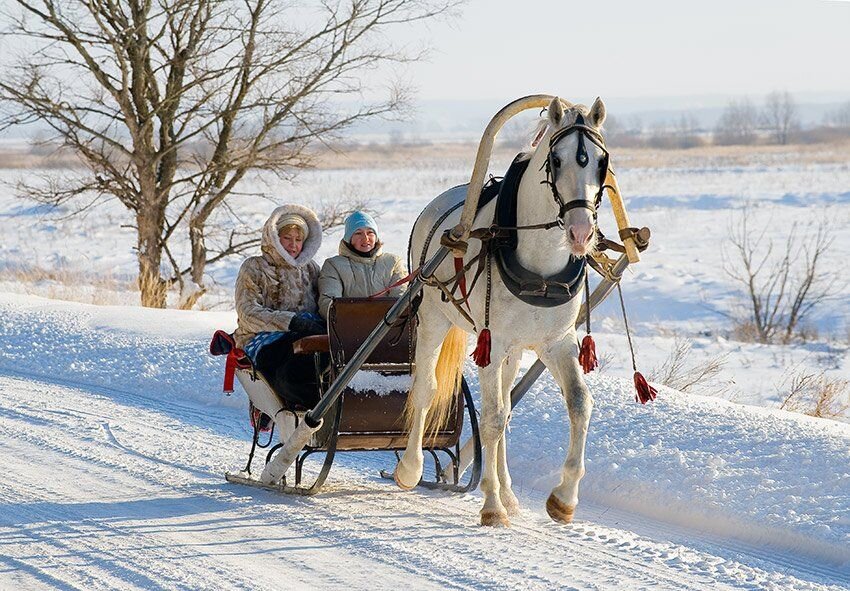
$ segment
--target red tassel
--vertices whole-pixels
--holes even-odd
[[[636,371],[634,374],[634,382],[637,394],[636,395],[635,400],[643,404],[656,399],[657,393],[656,389],[649,385],[644,377],[641,373]]]
[[[477,345],[471,356],[475,362],[480,367],[486,367],[490,364],[491,338],[490,331],[487,327],[480,331],[477,341]]]
[[[585,374],[586,374],[594,370],[598,365],[598,361],[595,349],[595,343],[591,335],[587,334],[582,341],[578,360]]]

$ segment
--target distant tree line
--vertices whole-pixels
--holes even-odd
[[[737,145],[811,143],[839,140],[850,137],[850,101],[827,113],[820,124],[804,128],[801,122],[798,106],[792,94],[786,91],[775,91],[766,96],[762,105],[757,105],[747,98],[730,100],[713,127],[702,127],[694,114],[682,113],[676,121],[646,125],[639,116],[621,119],[609,116],[606,121],[606,137],[611,145],[621,147],[648,147],[664,149],[684,149],[707,145]]]

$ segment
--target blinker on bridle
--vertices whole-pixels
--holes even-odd
[[[586,124],[584,117],[579,112],[574,123],[553,133],[549,141],[549,151],[544,165],[546,173],[546,180],[541,182],[549,185],[559,210],[558,217],[561,227],[565,223],[564,217],[570,210],[578,208],[585,208],[593,212],[595,222],[598,206],[601,202],[605,186],[604,182],[607,176],[609,160],[609,153],[604,143],[604,139],[598,131]],[[592,204],[587,199],[576,199],[565,202],[557,189],[553,171],[560,166],[560,158],[553,152],[559,141],[574,133],[578,133],[578,144],[575,156],[575,160],[581,168],[585,168],[589,162],[589,158],[585,143],[586,139],[601,149],[603,154],[599,169],[599,189]]]

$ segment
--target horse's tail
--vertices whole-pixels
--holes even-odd
[[[453,325],[442,342],[435,370],[436,382],[436,391],[426,416],[425,431],[426,435],[434,435],[446,426],[452,413],[455,395],[461,383],[463,364],[466,356],[467,332]],[[412,428],[415,412],[414,406],[410,397],[404,411],[408,431]]]

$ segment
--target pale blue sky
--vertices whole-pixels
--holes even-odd
[[[410,66],[408,76],[418,89],[418,99],[485,99],[548,92],[590,101],[594,96],[637,97],[712,95],[728,96],[745,95],[760,96],[775,89],[798,93],[840,93],[850,97],[850,2],[839,0],[714,0],[710,1],[670,0],[525,0],[470,0],[457,18],[402,32],[399,38],[426,38],[434,50],[429,62]]]

